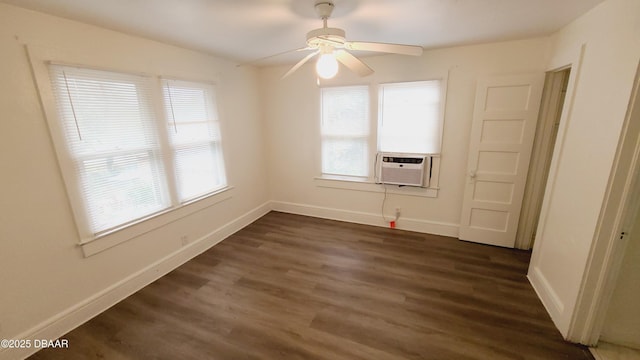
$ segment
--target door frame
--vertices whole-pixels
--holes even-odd
[[[567,340],[591,346],[596,345],[603,327],[608,307],[614,291],[615,285],[624,256],[624,250],[628,241],[628,236],[621,236],[627,219],[635,208],[631,202],[632,195],[640,185],[640,122],[640,62],[639,62],[631,95],[612,169],[602,209],[598,221],[595,235],[588,258],[582,284],[567,336]]]
[[[549,71],[546,74],[540,110],[525,189],[515,243],[515,249],[530,250],[534,241],[534,236],[542,208],[542,204],[547,181],[551,165],[551,161],[559,128],[559,124],[566,100],[566,94],[562,94],[564,85],[568,82],[573,68],[569,65]],[[556,136],[552,136],[557,123]]]

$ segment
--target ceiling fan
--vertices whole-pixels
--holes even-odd
[[[316,66],[316,70],[319,77],[326,79],[332,78],[337,74],[339,62],[352,71],[360,76],[366,76],[375,72],[367,65],[348,51],[368,51],[407,55],[420,56],[424,49],[419,46],[371,42],[356,42],[346,41],[344,29],[327,27],[327,22],[334,8],[333,2],[320,0],[315,3],[316,12],[323,22],[323,27],[307,32],[307,47],[270,56],[271,57],[297,51],[313,51],[293,66],[282,78],[289,76],[316,55],[320,55]]]

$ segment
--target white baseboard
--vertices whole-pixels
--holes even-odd
[[[35,339],[45,339],[52,340],[57,339],[151,283],[215,245],[234,233],[271,211],[271,202],[266,202],[247,213],[183,247],[150,265],[77,304],[35,326],[21,334],[17,335],[13,339],[30,340],[32,345]],[[40,349],[29,348],[31,349],[0,349],[0,359],[24,359]]]
[[[272,201],[271,206],[272,210],[289,213],[343,221],[382,227],[387,227],[390,225],[383,220],[380,214],[376,214],[331,208],[277,201]],[[396,224],[397,229],[454,237],[458,237],[459,224],[448,223],[406,218],[401,217]]]
[[[560,331],[564,338],[566,338],[568,329],[564,326],[561,318],[564,311],[564,304],[548,282],[544,275],[541,273],[537,267],[533,266],[529,270],[527,277],[535,292],[550,316],[555,325]]]
[[[629,333],[623,331],[626,329],[620,329],[619,333],[606,334],[609,336],[601,336],[598,341],[597,347],[601,347],[601,344],[605,344],[609,347],[618,348],[629,349],[637,352],[636,357],[632,360],[640,360],[640,343],[640,339],[632,338],[630,339]]]
[[[614,344],[603,341],[599,341],[597,346],[588,348],[589,349],[595,360],[640,360],[640,344],[637,344],[630,346],[623,344]]]

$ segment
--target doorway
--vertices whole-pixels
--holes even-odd
[[[597,348],[591,350],[597,359],[605,360],[619,358],[624,354],[625,359],[640,359],[640,288],[638,284],[640,280],[640,63],[626,121],[622,134],[622,139],[614,169],[612,184],[609,193],[609,202],[604,211],[604,219],[609,220],[611,226],[610,230],[605,226],[602,235],[603,241],[598,241],[596,251],[604,251],[606,255],[601,262],[593,260],[590,265],[601,272],[602,285],[596,288],[592,309],[591,321],[585,321],[585,337],[582,343],[597,344]]]
[[[534,243],[552,157],[555,145],[568,86],[571,68],[569,67],[549,72],[546,75],[540,110],[525,189],[519,223],[516,235],[515,247],[519,249],[530,250]]]
[[[602,310],[606,313],[596,348],[592,350],[596,359],[606,360],[620,358],[620,354],[624,354],[624,359],[635,360],[640,360],[640,286],[640,240],[640,197],[639,168],[636,168],[633,183],[633,188],[629,197],[626,213],[622,222],[621,239],[628,238],[620,251],[624,253],[611,298],[606,310]]]
[[[634,226],[639,221],[638,212],[640,205],[640,62],[637,73],[620,139],[595,236],[586,264],[584,277],[567,336],[567,340],[593,346],[600,340],[619,343],[627,346],[640,347],[640,328],[633,324],[640,323],[640,291],[637,286],[637,271],[633,270],[640,259],[638,242],[640,238],[640,226]],[[617,309],[622,303],[625,308]],[[632,286],[627,283],[630,279]]]

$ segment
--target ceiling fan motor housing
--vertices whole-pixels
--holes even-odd
[[[310,47],[317,48],[323,45],[328,45],[334,47],[344,47],[345,39],[345,31],[341,29],[337,28],[333,28],[323,27],[324,28],[315,29],[307,33],[307,45]]]

